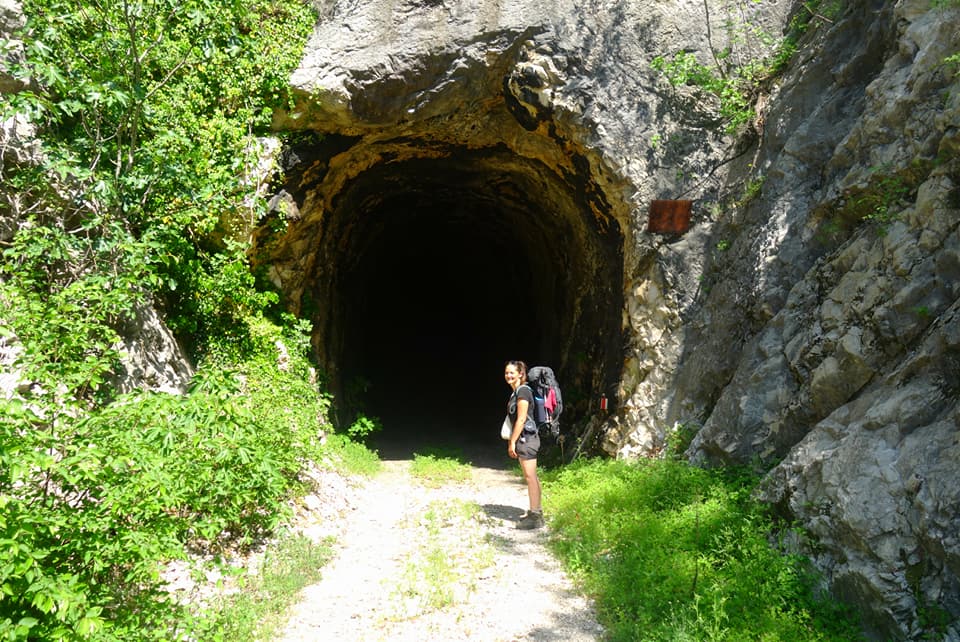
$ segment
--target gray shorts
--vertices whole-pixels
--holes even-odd
[[[514,447],[519,459],[524,460],[536,459],[540,446],[540,439],[538,433],[523,433]]]

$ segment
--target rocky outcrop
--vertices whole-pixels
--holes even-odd
[[[12,38],[5,48],[3,54],[3,63],[0,67],[0,93],[9,93],[21,88],[21,83],[12,77],[8,70],[8,63],[21,59],[22,53],[22,43]],[[22,27],[24,23],[24,17],[19,2],[15,0],[0,0],[0,34],[5,38],[10,38],[16,30]]]
[[[851,19],[825,34],[820,55],[870,66],[870,71],[827,75],[814,60],[786,80],[766,117],[767,157],[758,164],[764,179],[763,194],[744,214],[762,219],[745,225],[748,236],[736,236],[726,257],[730,268],[716,268],[721,288],[735,287],[741,294],[739,303],[725,293],[707,297],[700,316],[731,316],[736,309],[748,324],[742,355],[720,350],[686,359],[680,380],[687,397],[703,396],[703,371],[724,373],[720,382],[707,384],[721,391],[692,450],[710,458],[743,460],[757,454],[766,459],[781,457],[814,425],[849,400],[909,353],[929,326],[956,300],[957,150],[959,103],[943,61],[958,44],[956,30],[946,25],[940,12],[912,10],[909,2],[893,10],[885,8],[867,30]],[[700,341],[705,334],[718,342],[729,341],[695,320],[689,325]],[[817,109],[799,113],[790,106],[810,100],[818,96]],[[892,122],[912,133],[906,139],[890,129]],[[872,224],[861,224],[865,214],[873,219]]]
[[[463,371],[497,367],[521,348],[559,370],[582,449],[598,448],[621,458],[657,454],[674,432],[698,431],[687,453],[702,464],[756,462],[769,469],[762,496],[805,526],[817,543],[806,550],[834,590],[861,606],[868,631],[881,638],[920,639],[932,612],[953,623],[940,631],[950,640],[960,636],[958,521],[957,338],[960,96],[956,65],[944,61],[960,49],[959,9],[918,0],[855,0],[840,6],[784,2],[616,1],[585,9],[574,2],[411,0],[399,3],[328,2],[293,80],[298,107],[277,116],[276,128],[299,130],[282,155],[285,177],[273,219],[257,231],[257,261],[286,295],[289,308],[315,321],[314,345],[334,387],[357,375],[445,364],[455,355]],[[714,69],[721,55],[745,65],[769,55],[777,38],[798,22],[808,24],[788,67],[775,83],[765,84],[753,122],[728,136],[711,97],[691,86],[671,87],[651,63],[684,51]],[[648,203],[657,198],[693,198],[692,227],[682,236],[647,232]],[[504,283],[527,293],[525,315],[540,332],[504,322]],[[445,327],[457,327],[460,344],[443,344]],[[613,402],[609,414],[596,412],[601,392]],[[386,375],[373,382],[383,388],[404,385]]]
[[[264,226],[257,241],[257,260],[287,297],[291,309],[314,319],[317,352],[334,388],[352,378],[372,379],[382,366],[380,388],[397,385],[381,363],[443,361],[456,346],[393,356],[397,346],[425,326],[458,326],[471,319],[467,343],[483,342],[463,368],[493,380],[505,354],[521,352],[531,361],[552,363],[563,375],[572,403],[584,417],[603,393],[622,400],[606,431],[608,443],[640,453],[660,444],[667,402],[641,390],[663,390],[681,353],[681,309],[694,301],[700,258],[709,236],[700,229],[681,240],[654,238],[644,232],[648,201],[693,193],[718,198],[729,144],[712,106],[694,102],[692,89],[678,93],[650,66],[654,58],[692,50],[707,60],[725,49],[746,60],[769,51],[770,44],[751,30],[777,34],[786,18],[788,1],[706,8],[702,2],[649,3],[613,2],[585,11],[575,1],[481,2],[328,3],[292,81],[299,96],[297,108],[276,117],[276,128],[323,134],[322,140],[297,137],[286,155],[282,223]],[[435,264],[470,266],[483,278],[437,285],[445,293],[474,289],[473,300],[461,303],[450,296],[429,315],[409,319],[400,330],[377,323],[384,305],[418,313],[419,305],[384,298],[379,304],[358,301],[357,292],[379,292],[395,281],[416,282],[396,268],[380,273],[399,244],[411,255],[437,253]],[[498,299],[508,283],[529,294],[529,322],[505,328]],[[383,347],[370,346],[370,337],[400,334]],[[504,266],[506,251],[526,260]],[[447,255],[452,238],[470,239]],[[376,252],[386,255],[379,261],[363,260]],[[707,223],[706,207],[694,215]],[[728,25],[750,23],[746,32]],[[426,264],[418,272],[435,274]]]
[[[117,346],[121,353],[120,368],[115,377],[114,385],[120,392],[128,392],[137,389],[146,389],[177,394],[184,393],[195,371],[176,338],[154,306],[145,304],[138,307],[119,330],[121,345]]]
[[[5,176],[9,167],[19,163],[34,163],[40,160],[40,149],[33,126],[24,115],[16,114],[0,120],[0,170]],[[21,82],[12,76],[8,69],[22,59],[22,44],[12,37],[16,30],[23,26],[24,19],[19,3],[12,0],[0,0],[0,37],[10,39],[0,59],[0,94],[9,94],[20,91],[24,88]],[[15,215],[5,203],[0,202],[0,241],[8,241],[16,230]],[[16,195],[10,195],[9,199],[16,203]]]
[[[960,295],[960,165],[958,159],[960,108],[955,69],[942,62],[960,47],[955,10],[929,10],[926,3],[881,4],[868,25],[851,15],[825,32],[816,57],[794,69],[770,104],[766,117],[763,195],[744,215],[769,218],[746,225],[734,239],[721,288],[748,294],[740,305],[727,296],[708,297],[691,326],[695,350],[677,371],[686,409],[671,416],[703,418],[703,425],[688,453],[703,462],[780,462],[767,477],[762,496],[808,528],[816,541],[814,558],[837,592],[861,607],[868,630],[880,639],[919,639],[932,633],[921,626],[921,619],[954,622],[936,634],[960,638],[960,545],[949,524],[958,524],[958,424],[957,302]],[[706,319],[730,318],[738,313],[746,323],[745,337],[732,345]],[[826,62],[848,61],[825,71]],[[732,276],[751,272],[749,280]]]

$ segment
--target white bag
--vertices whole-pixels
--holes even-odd
[[[503,440],[509,440],[512,434],[513,430],[513,425],[510,419],[508,414],[504,420],[501,429],[500,435]]]

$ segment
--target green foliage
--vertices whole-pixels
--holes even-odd
[[[859,196],[855,201],[855,206],[866,211],[862,218],[867,221],[875,223],[884,228],[899,217],[899,209],[895,208],[911,191],[910,187],[899,176],[881,176],[874,182],[875,188]]]
[[[202,247],[201,241],[225,215],[237,213],[244,194],[243,167],[251,159],[251,134],[269,124],[269,104],[276,104],[298,52],[283,48],[279,33],[309,29],[309,12],[299,3],[130,2],[126,3],[26,0],[25,62],[9,70],[31,89],[0,98],[3,116],[24,112],[39,126],[45,153],[42,165],[5,167],[5,194],[19,224],[0,266],[0,299],[5,307],[4,332],[22,348],[16,368],[32,385],[23,400],[4,402],[0,496],[3,505],[0,577],[5,595],[3,639],[178,638],[187,633],[174,622],[187,621],[175,606],[166,604],[156,579],[158,560],[181,554],[186,541],[247,541],[272,528],[282,513],[279,500],[290,491],[325,401],[303,388],[303,378],[276,376],[254,361],[229,374],[215,368],[202,371],[195,390],[188,397],[142,394],[113,398],[108,382],[118,365],[118,329],[151,294],[181,292],[193,324],[178,327],[203,340],[211,336],[227,346],[240,331],[250,352],[256,349],[248,320],[274,300],[254,290],[239,246]],[[229,64],[230,75],[215,71]]]
[[[596,598],[600,614],[613,640],[852,640],[860,638],[839,606],[816,598],[812,579],[802,558],[774,550],[768,541],[773,530],[771,520],[749,496],[756,480],[735,471],[706,471],[674,459],[630,463],[619,461],[583,461],[542,475],[546,505],[556,537],[550,542],[567,566]]]
[[[88,0],[25,0],[27,22],[22,34],[27,59],[9,70],[32,89],[0,97],[0,113],[26,113],[39,127],[45,150],[41,167],[14,166],[3,179],[16,189],[11,210],[21,214],[20,228],[11,257],[26,287],[51,273],[56,290],[69,290],[73,282],[106,277],[118,294],[130,297],[156,291],[168,300],[172,325],[198,354],[245,312],[265,309],[275,298],[254,292],[240,248],[221,241],[235,231],[225,221],[249,225],[261,214],[247,197],[251,188],[247,181],[258,154],[255,135],[268,130],[272,107],[289,104],[287,78],[300,53],[287,45],[312,27],[312,11],[301,2],[170,0],[101,3]],[[97,284],[80,285],[86,295]]]
[[[683,423],[677,422],[672,428],[666,431],[663,451],[663,455],[668,458],[680,459],[689,446],[699,430],[700,426],[693,423]]]
[[[65,408],[55,415],[39,396],[24,402],[6,401],[0,433],[0,584],[4,593],[4,619],[0,619],[2,639],[93,639],[113,640],[180,639],[188,635],[192,620],[182,608],[168,601],[159,582],[158,563],[185,555],[187,544],[213,550],[249,544],[272,532],[287,513],[287,497],[300,489],[299,472],[308,459],[322,457],[317,421],[324,419],[330,402],[302,376],[307,367],[301,355],[286,371],[277,369],[274,345],[271,352],[227,370],[220,366],[201,370],[189,395],[138,393],[118,397],[112,404],[81,413]],[[259,334],[274,336],[282,333],[259,327]]]
[[[364,441],[374,434],[383,430],[382,422],[377,417],[369,417],[364,414],[360,413],[351,425],[347,429],[347,434],[353,439]]]
[[[831,21],[844,7],[840,0],[826,3],[821,0],[809,0],[801,4],[803,11],[798,12],[787,27],[785,36],[777,41],[759,27],[746,22],[742,24],[728,23],[725,28],[732,42],[741,42],[750,37],[769,46],[773,44],[773,53],[767,58],[743,63],[734,57],[731,48],[713,53],[712,65],[701,64],[693,53],[682,51],[677,53],[670,59],[660,56],[655,57],[651,63],[652,68],[662,73],[673,86],[692,86],[717,99],[719,116],[726,133],[735,133],[755,118],[754,103],[764,83],[784,70],[797,51],[801,37],[806,33],[812,24]]]
[[[7,333],[15,336],[25,352],[20,364],[26,378],[51,395],[92,400],[117,364],[119,356],[116,346],[119,338],[114,326],[127,317],[144,296],[139,282],[148,282],[141,266],[145,246],[118,227],[112,227],[104,237],[98,237],[89,230],[68,229],[68,220],[43,220],[35,217],[21,222],[17,233],[3,253],[3,261],[0,265],[0,302],[3,306]]]
[[[289,104],[287,79],[300,54],[289,42],[304,41],[313,23],[312,9],[297,0],[140,0],[102,3],[91,0],[25,0],[24,60],[7,69],[29,89],[0,96],[0,115],[27,114],[39,130],[44,152],[40,165],[3,165],[4,207],[16,221],[16,232],[4,249],[0,272],[1,335],[20,349],[15,368],[27,385],[19,398],[0,402],[0,640],[200,640],[194,615],[169,599],[159,580],[160,565],[199,545],[212,552],[251,543],[272,533],[287,513],[288,498],[301,489],[300,472],[308,458],[373,465],[375,455],[333,439],[325,448],[319,439],[329,406],[306,359],[309,325],[286,316],[279,327],[263,316],[278,301],[275,294],[258,290],[239,239],[261,213],[249,197],[251,168],[259,155],[255,136],[268,131],[272,107]],[[187,396],[141,392],[118,396],[109,383],[118,371],[121,330],[135,321],[138,305],[161,301],[171,324],[202,365]]]
[[[930,5],[932,10],[939,10],[943,11],[960,8],[960,0],[931,0]],[[955,73],[956,68],[960,67],[960,52],[956,52],[945,57],[943,61],[943,64],[954,69]]]
[[[847,200],[841,216],[846,220],[865,221],[875,225],[880,233],[884,234],[888,226],[897,220],[907,201],[914,196],[918,187],[930,171],[931,163],[917,161],[905,169],[895,171],[890,168],[882,167],[871,168],[871,175],[867,186],[847,193]]]
[[[737,206],[744,207],[760,196],[765,179],[762,175],[753,178],[748,182],[744,189],[744,192]]]
[[[665,74],[670,83],[674,86],[690,85],[695,86],[715,96],[719,101],[719,112],[728,133],[732,133],[754,117],[750,99],[749,74],[745,73],[734,76],[728,76],[698,62],[693,54],[679,51],[670,61],[658,55],[652,62],[652,67]]]
[[[921,598],[917,600],[919,605],[917,610],[918,618],[918,623],[923,632],[919,639],[932,642],[943,641],[946,637],[948,628],[953,620],[953,616],[947,609],[940,605],[936,604],[930,604]]]
[[[889,225],[896,222],[932,169],[939,161],[917,159],[907,167],[895,168],[879,166],[871,169],[866,183],[845,192],[840,207],[823,208],[818,213],[821,223],[817,233],[818,240],[825,244],[835,244],[841,241],[860,225],[865,222],[873,226],[880,235],[885,234]]]
[[[328,434],[324,446],[322,463],[331,468],[353,474],[365,476],[372,476],[380,471],[382,463],[376,452],[372,451],[362,444],[351,440],[344,435]]]

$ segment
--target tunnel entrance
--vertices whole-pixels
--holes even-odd
[[[620,226],[600,208],[582,176],[557,174],[539,163],[499,148],[480,150],[452,149],[430,158],[386,159],[358,173],[326,198],[322,218],[310,211],[317,178],[293,177],[287,187],[302,206],[302,222],[277,243],[305,249],[300,314],[313,317],[317,355],[335,397],[337,421],[345,428],[360,413],[379,418],[385,428],[376,443],[383,448],[484,444],[502,450],[497,435],[509,390],[503,379],[504,361],[514,358],[556,369],[567,400],[565,427],[571,430],[586,415],[591,397],[619,381],[621,356],[622,264]]]
[[[414,437],[446,438],[448,429],[470,433],[484,425],[498,427],[499,402],[508,392],[500,372],[505,358],[537,359],[551,350],[549,344],[540,353],[540,309],[535,301],[536,280],[521,243],[501,224],[477,226],[477,216],[490,221],[503,213],[474,211],[477,206],[442,200],[423,202],[409,193],[385,200],[377,213],[390,219],[357,264],[340,274],[338,291],[343,311],[341,372],[345,389],[365,390],[356,407],[382,419],[389,434],[407,441]]]

